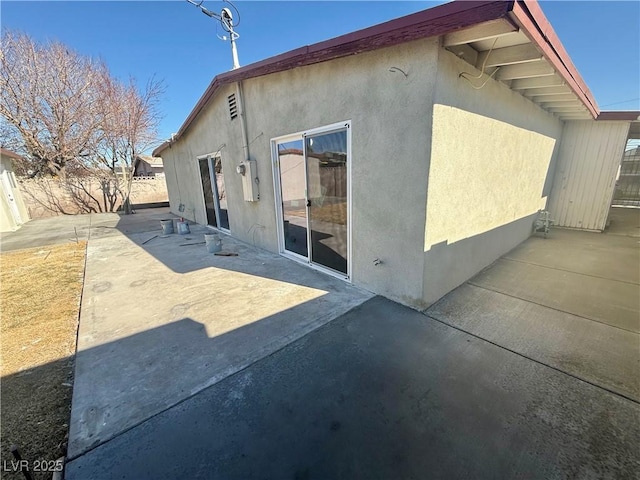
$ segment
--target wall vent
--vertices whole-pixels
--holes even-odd
[[[232,120],[236,118],[238,114],[238,110],[235,93],[228,96],[228,102],[230,118]]]

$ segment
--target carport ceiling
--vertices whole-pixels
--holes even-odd
[[[628,139],[640,139],[640,121],[633,121],[635,122],[631,122],[628,137]]]
[[[549,61],[537,43],[533,42],[516,18],[501,18],[472,26],[443,36],[442,42],[444,47],[473,66],[481,72],[484,66],[484,73],[500,81],[549,112],[564,120],[585,120],[595,118],[579,96],[580,89],[570,85],[557,67]]]

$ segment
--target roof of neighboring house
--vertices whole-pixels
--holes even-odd
[[[136,156],[136,161],[143,161],[153,167],[163,167],[163,161],[161,157],[145,155],[140,155]]]
[[[23,158],[22,156],[12,151],[8,150],[4,148],[0,148],[0,154],[7,157],[14,159],[19,160]]]
[[[221,87],[243,80],[365,52],[424,38],[443,36],[443,46],[479,69],[486,64],[485,74],[497,72],[496,79],[505,83],[564,120],[580,119],[637,120],[640,112],[601,112],[595,100],[536,1],[515,0],[511,1],[458,1],[442,5],[308,46],[303,47],[218,75],[214,78],[177,133],[154,150],[153,155],[158,155],[181,137],[215,94]],[[546,87],[555,86],[554,99],[536,85]],[[540,77],[555,83],[541,84]]]
[[[624,120],[633,121],[640,120],[640,111],[603,111],[598,114],[597,120],[607,121],[608,120]]]

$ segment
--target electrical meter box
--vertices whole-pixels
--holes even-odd
[[[255,202],[259,200],[259,182],[257,172],[257,165],[255,160],[251,160],[249,161],[244,161],[237,167],[237,171],[242,177],[244,200],[250,202]]]

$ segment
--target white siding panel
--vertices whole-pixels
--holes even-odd
[[[604,229],[609,208],[615,185],[615,177],[624,151],[630,123],[621,121],[602,122],[590,121],[569,121],[565,123],[559,157],[549,209],[558,226],[600,231]]]

